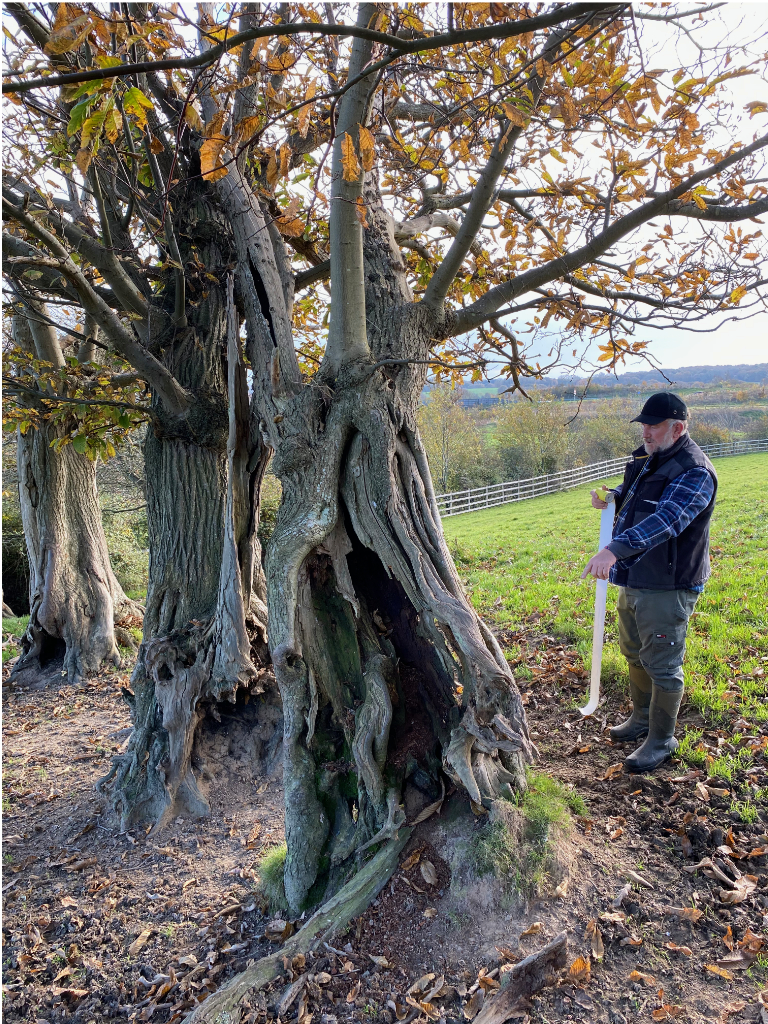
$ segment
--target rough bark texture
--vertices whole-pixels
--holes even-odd
[[[405,821],[400,799],[405,780],[421,789],[425,800],[438,797],[443,769],[480,805],[525,785],[524,767],[534,756],[519,695],[498,643],[468,604],[444,539],[425,456],[414,419],[426,372],[419,363],[375,368],[377,360],[423,360],[439,326],[428,308],[413,306],[391,221],[383,208],[374,179],[367,183],[364,195],[369,226],[364,239],[366,321],[370,355],[326,368],[310,383],[301,382],[289,344],[291,292],[283,285],[281,244],[264,230],[264,214],[235,168],[220,185],[239,251],[239,281],[248,327],[248,357],[254,369],[255,400],[261,410],[261,429],[275,453],[273,468],[282,483],[283,499],[266,558],[270,650],[283,704],[286,855],[285,891],[293,912],[316,904],[343,885],[370,847],[393,836]]]
[[[567,959],[567,933],[561,932],[554,940],[513,966],[506,975],[500,992],[487,1003],[475,1019],[478,1024],[502,1024],[517,1014],[520,1002],[555,981],[555,972],[565,966]]]
[[[186,417],[171,417],[157,401],[155,422],[145,441],[150,567],[143,640],[128,696],[136,726],[126,753],[116,760],[106,782],[116,775],[113,799],[124,826],[147,817],[161,826],[174,815],[203,816],[210,810],[200,785],[202,765],[193,755],[197,728],[207,709],[221,700],[233,701],[241,685],[260,693],[266,657],[266,612],[258,538],[258,488],[269,456],[251,419],[232,295],[227,293],[231,255],[229,227],[218,209],[205,198],[204,191],[176,213],[183,237],[193,241],[201,276],[187,275],[187,327],[171,332],[161,347],[163,361],[195,399]]]
[[[96,490],[95,464],[68,445],[56,451],[50,447],[58,429],[50,423],[17,436],[17,451],[20,503],[30,570],[30,622],[22,642],[22,653],[10,679],[13,685],[36,688],[61,681],[63,676],[71,685],[80,685],[107,664],[116,665],[120,662],[115,629],[140,622],[141,608],[125,595],[112,570]]]

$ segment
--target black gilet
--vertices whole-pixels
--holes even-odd
[[[623,517],[623,529],[631,528],[656,511],[656,505],[670,482],[691,468],[703,467],[711,474],[715,491],[710,502],[677,537],[655,546],[626,568],[616,567],[612,578],[617,585],[641,589],[671,590],[676,589],[692,589],[703,585],[710,575],[709,542],[709,525],[714,507],[718,481],[714,467],[703,451],[686,432],[670,449],[647,456],[644,446],[634,450],[625,471],[622,493],[626,494],[647,463],[647,469],[630,498],[630,505]],[[617,510],[623,506],[620,497],[617,502]]]

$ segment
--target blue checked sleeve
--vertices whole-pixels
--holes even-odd
[[[608,546],[612,553],[626,565],[630,564],[647,551],[673,537],[677,537],[710,502],[714,493],[714,484],[708,471],[701,467],[695,467],[675,478],[663,491],[655,512],[636,525],[617,534]]]

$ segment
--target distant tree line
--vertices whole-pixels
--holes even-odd
[[[532,400],[498,401],[494,407],[468,408],[463,405],[464,389],[439,384],[430,391],[419,413],[420,428],[436,489],[441,493],[509,480],[526,478],[627,455],[641,442],[639,426],[629,422],[637,411],[637,399],[618,398],[584,402],[581,406],[546,393],[534,393]],[[737,399],[744,407],[731,403],[692,412],[690,434],[700,444],[715,444],[737,439],[768,438],[768,413],[758,404],[750,405],[750,398],[759,402],[760,396],[744,389]]]

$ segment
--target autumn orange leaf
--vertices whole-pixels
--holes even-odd
[[[373,169],[375,157],[375,148],[374,137],[370,130],[361,125],[359,128],[359,136],[360,158],[364,171],[370,171]]]
[[[354,142],[349,133],[345,133],[341,141],[341,153],[343,173],[343,180],[349,182],[358,181],[360,177],[360,166],[355,149]]]
[[[313,80],[310,84],[304,97],[304,104],[299,112],[298,119],[298,123],[299,133],[302,138],[306,138],[309,126],[311,113],[314,105],[308,101],[312,100],[316,94],[317,88],[316,84]]]

